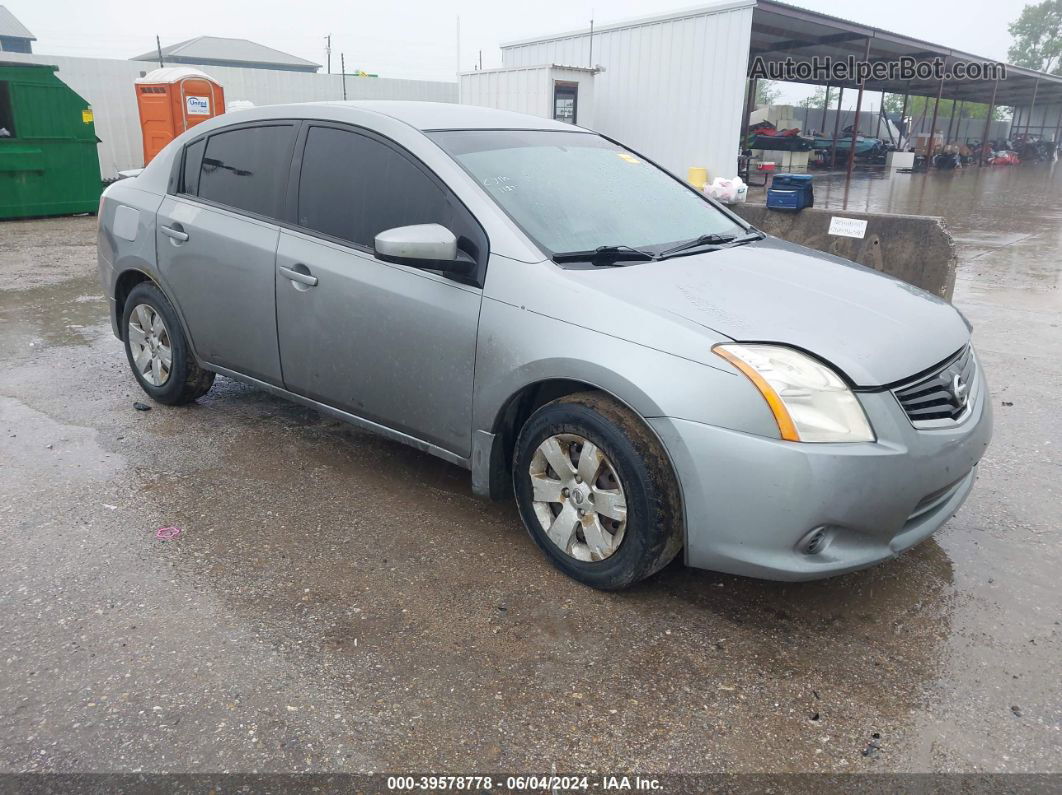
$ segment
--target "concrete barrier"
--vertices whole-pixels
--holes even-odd
[[[949,300],[953,293],[957,259],[954,243],[941,218],[936,217],[844,211],[810,208],[795,213],[767,209],[764,205],[740,204],[731,208],[747,221],[768,234],[857,262],[896,277]],[[833,218],[852,219],[866,222],[865,234],[861,238],[829,234]]]

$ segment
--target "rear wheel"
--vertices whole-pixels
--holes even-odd
[[[620,589],[649,576],[670,562],[682,546],[683,524],[677,485],[662,446],[638,416],[605,395],[589,392],[563,397],[542,407],[529,418],[517,441],[514,464],[514,486],[522,520],[535,541],[557,567],[576,580],[600,589]]]
[[[143,390],[156,401],[170,405],[179,405],[193,401],[207,392],[213,383],[214,374],[199,367],[188,346],[172,305],[155,285],[149,282],[143,282],[135,287],[126,299],[122,322],[123,336],[128,360],[133,373]]]

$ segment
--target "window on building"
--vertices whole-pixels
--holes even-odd
[[[554,106],[553,119],[559,121],[575,125],[577,121],[578,83],[557,81],[554,88]]]

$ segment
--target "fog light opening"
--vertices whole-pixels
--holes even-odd
[[[828,526],[820,526],[809,531],[797,544],[797,550],[803,554],[810,556],[818,555],[825,550],[829,544],[831,537]]]

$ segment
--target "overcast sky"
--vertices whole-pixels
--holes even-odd
[[[541,34],[586,28],[591,17],[602,24],[691,7],[681,0],[538,0],[520,4],[495,0],[408,0],[386,3],[350,2],[346,0],[259,0],[241,3],[200,0],[158,3],[139,0],[95,0],[75,3],[70,0],[1,0],[36,36],[35,53],[125,58],[153,49],[156,32],[165,45],[202,35],[246,38],[324,64],[324,34],[332,33],[333,71],[339,71],[339,52],[345,52],[348,72],[358,68],[384,77],[453,80],[457,66],[457,19],[460,15],[461,70],[474,68],[481,49],[484,68],[501,66],[499,43]],[[1010,40],[1006,25],[1020,14],[1023,2],[970,0],[960,5],[919,0],[797,0],[794,5],[871,25],[993,59],[1005,60]],[[811,92],[808,87],[793,86],[785,90],[784,101],[795,101]]]

